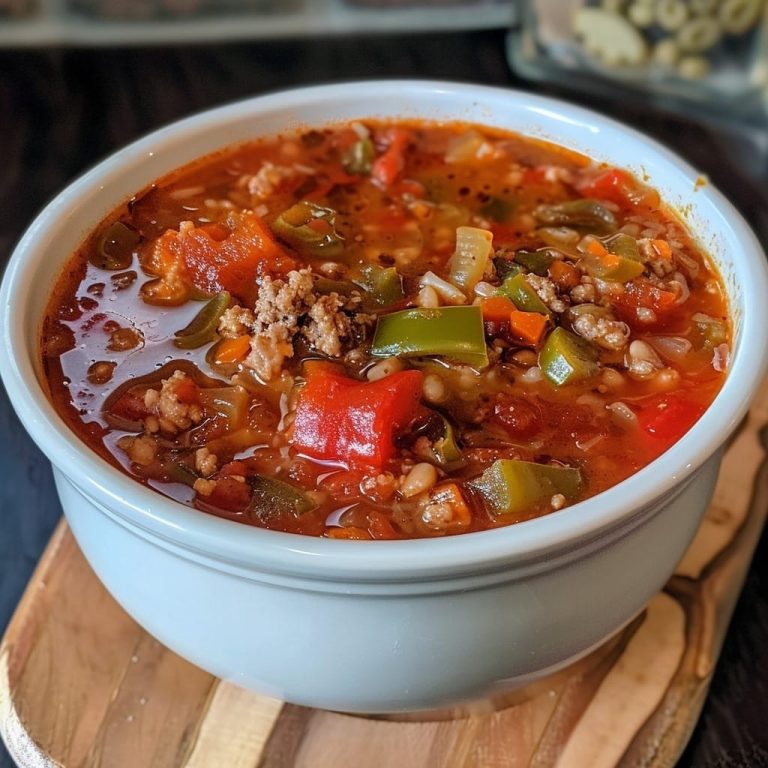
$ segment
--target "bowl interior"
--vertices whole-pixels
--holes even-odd
[[[765,371],[766,351],[745,343],[760,336],[766,324],[767,282],[763,254],[753,234],[730,204],[692,168],[652,140],[620,124],[568,104],[520,92],[467,85],[396,81],[339,85],[296,90],[250,100],[194,116],[155,133],[111,156],[60,194],[35,221],[21,241],[7,271],[2,290],[4,348],[0,353],[0,368],[13,403],[34,439],[67,476],[99,497],[112,510],[118,508],[136,524],[159,535],[246,562],[258,556],[304,569],[333,561],[332,572],[418,570],[437,573],[447,566],[459,569],[540,553],[609,527],[668,492],[713,453],[739,421]],[[440,540],[360,543],[314,540],[242,526],[182,507],[120,474],[79,443],[57,416],[43,394],[37,348],[40,322],[53,281],[66,260],[104,216],[159,177],[183,165],[226,146],[288,130],[355,119],[392,117],[469,122],[494,126],[564,145],[599,161],[625,167],[657,188],[721,269],[734,321],[734,350],[727,382],[714,404],[691,431],[664,456],[618,486],[566,510],[503,529]],[[413,552],[419,551],[419,563],[413,564]]]

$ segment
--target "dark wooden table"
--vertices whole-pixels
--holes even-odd
[[[151,129],[195,111],[265,91],[302,84],[375,77],[429,77],[534,89],[538,87],[520,82],[506,67],[503,32],[336,39],[130,50],[49,50],[0,53],[0,258],[4,264],[16,240],[38,210],[68,182],[110,152]],[[764,534],[733,620],[703,715],[680,765],[707,768],[760,768],[768,764],[768,536]],[[768,142],[768,127],[749,134],[666,114],[628,97],[620,102],[573,96],[549,87],[549,92],[579,101],[638,127],[672,147],[708,175],[744,213],[764,243],[768,243],[768,160],[761,142]],[[60,513],[48,463],[17,422],[4,392],[0,390],[0,632],[6,625]],[[11,761],[0,745],[0,768],[11,768]]]

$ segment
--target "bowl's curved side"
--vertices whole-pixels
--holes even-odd
[[[395,81],[316,87],[260,97],[198,115],[158,131],[113,155],[65,190],[39,216],[21,240],[9,264],[0,292],[3,343],[0,347],[0,374],[24,426],[59,470],[105,506],[147,532],[191,550],[205,549],[222,561],[251,562],[256,570],[273,568],[321,578],[392,580],[416,580],[504,567],[577,546],[662,499],[714,454],[743,416],[768,364],[768,350],[754,345],[768,323],[768,272],[759,243],[736,211],[711,185],[699,186],[697,172],[666,149],[625,126],[571,105],[521,92],[457,84]],[[244,526],[191,510],[136,483],[88,450],[55,413],[40,384],[37,329],[50,288],[52,268],[60,266],[101,218],[154,179],[196,158],[233,143],[305,125],[368,117],[415,117],[484,123],[541,137],[646,175],[667,201],[683,208],[723,272],[737,325],[731,371],[716,401],[689,433],[658,460],[614,488],[564,511],[503,529],[431,541],[344,542],[293,536]]]
[[[415,593],[396,583],[373,594],[338,586],[321,592],[311,581],[306,587],[277,585],[268,573],[263,581],[247,579],[188,557],[170,554],[166,548],[139,535],[86,500],[57,469],[56,482],[70,525],[90,564],[113,595],[140,624],[171,649],[215,675],[258,692],[298,704],[354,712],[390,712],[439,707],[517,687],[556,670],[589,651],[631,620],[661,588],[693,537],[711,495],[717,475],[719,456],[714,456],[672,502],[621,537],[577,557],[518,579],[513,569],[507,579],[471,586],[459,577],[450,583],[424,582]]]

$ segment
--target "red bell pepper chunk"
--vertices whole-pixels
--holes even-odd
[[[633,194],[636,190],[636,184],[631,175],[621,169],[611,168],[591,178],[586,179],[577,184],[578,191],[585,197],[610,201],[627,208],[633,205]]]
[[[390,128],[383,135],[388,144],[387,149],[373,163],[371,171],[371,178],[381,186],[386,188],[392,185],[402,171],[405,165],[404,153],[410,138],[408,131],[398,128]]]
[[[638,414],[639,424],[662,450],[666,450],[687,432],[700,417],[705,410],[702,406],[687,399],[680,393],[656,395],[644,404]]]
[[[416,370],[401,371],[374,382],[362,382],[321,369],[309,377],[299,397],[294,421],[293,442],[298,451],[315,459],[340,462],[348,466],[367,466],[382,468],[395,454],[394,437],[411,423],[419,413],[423,374]]]
[[[153,272],[166,279],[181,279],[208,294],[226,290],[247,303],[253,303],[257,292],[256,278],[264,274],[284,275],[298,264],[277,242],[268,227],[256,214],[247,211],[231,216],[229,225],[215,224],[197,226],[180,233],[169,229],[156,241],[150,263]]]

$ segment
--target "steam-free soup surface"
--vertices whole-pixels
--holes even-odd
[[[202,160],[158,182],[113,213],[71,259],[55,287],[42,331],[41,353],[53,404],[78,436],[113,465],[156,490],[213,515],[272,529],[333,538],[384,539],[440,536],[497,527],[557,511],[616,484],[662,454],[693,425],[718,393],[729,362],[730,325],[720,278],[680,221],[664,208],[656,192],[625,172],[543,143],[477,126],[361,122],[256,141]]]

